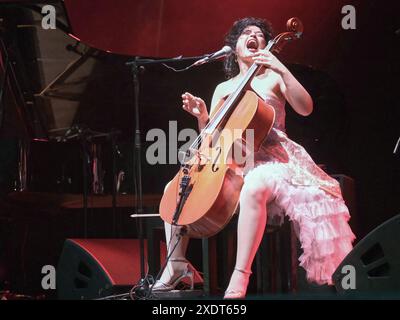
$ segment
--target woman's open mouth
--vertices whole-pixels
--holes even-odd
[[[249,51],[254,52],[258,50],[258,48],[259,44],[258,44],[257,40],[256,40],[252,38],[247,41],[246,46]]]

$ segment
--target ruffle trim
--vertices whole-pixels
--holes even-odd
[[[289,205],[286,212],[290,219],[296,222],[298,234],[303,252],[299,259],[300,264],[306,271],[308,281],[320,284],[332,284],[332,275],[338,266],[352,249],[352,243],[355,237],[348,223],[350,216],[347,208],[342,199],[326,197],[323,199],[307,203],[302,203],[294,205]]]

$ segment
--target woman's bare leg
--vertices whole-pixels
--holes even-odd
[[[189,237],[185,235],[184,236],[180,236],[181,227],[168,224],[169,223],[165,222],[165,231],[167,247],[168,251],[168,255],[171,254],[170,259],[160,279],[161,282],[168,284],[172,281],[184,271],[187,266],[186,260],[185,256],[189,240]]]
[[[240,210],[238,222],[237,241],[237,253],[235,269],[231,277],[229,285],[225,297],[227,298],[244,297],[247,289],[252,263],[263,236],[267,219],[267,212],[266,205],[267,199],[272,195],[272,190],[275,186],[273,181],[267,184],[265,184],[263,179],[255,172],[246,177],[240,196]]]

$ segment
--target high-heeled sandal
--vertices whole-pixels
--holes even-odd
[[[195,281],[195,272],[197,277],[196,278],[200,277],[200,278],[202,282],[202,279],[198,274],[194,268],[190,263],[190,262],[185,259],[170,259],[170,262],[185,262],[186,266],[182,273],[178,275],[172,279],[167,283],[162,282],[161,280],[157,280],[153,286],[152,291],[155,292],[162,292],[171,291],[177,288],[178,285],[184,282],[185,279],[190,281],[189,282],[189,286],[190,290],[193,290]]]
[[[224,294],[224,298],[222,299],[244,299],[246,295],[249,278],[252,273],[251,271],[239,269],[240,268],[235,268],[234,271],[237,271],[244,275],[246,278],[244,281],[244,288],[238,289],[227,289]]]

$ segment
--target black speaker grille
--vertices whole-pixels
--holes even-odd
[[[91,278],[92,276],[92,272],[90,268],[87,264],[82,261],[81,260],[78,266],[78,272],[82,275],[88,278]]]
[[[361,260],[362,262],[365,266],[370,264],[377,260],[378,260],[384,257],[384,253],[381,245],[379,244],[381,243],[376,243],[361,256]]]

